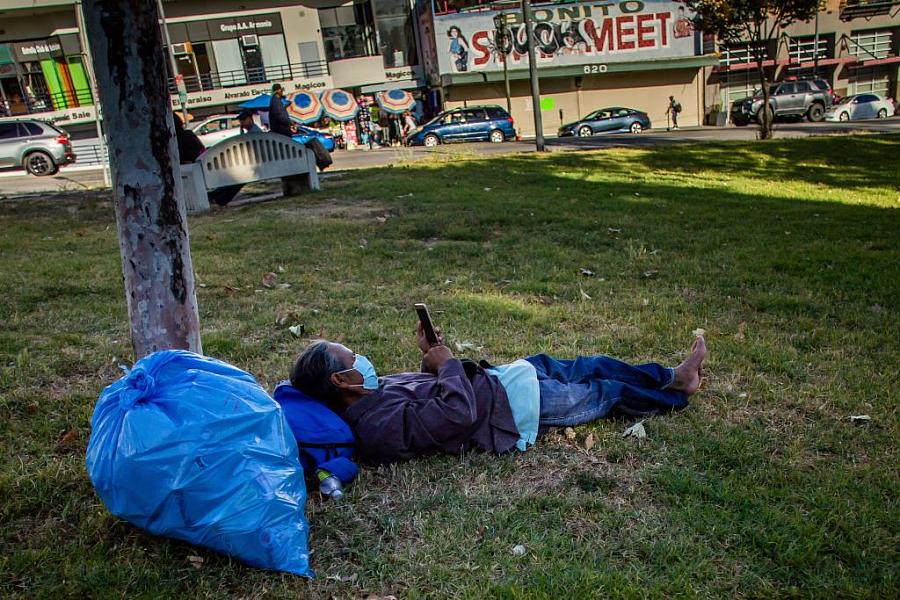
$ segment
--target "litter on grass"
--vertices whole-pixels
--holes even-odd
[[[641,421],[629,427],[623,432],[623,438],[628,437],[632,437],[640,439],[646,438],[647,434],[642,421]]]

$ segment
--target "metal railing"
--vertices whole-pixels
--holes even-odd
[[[304,62],[229,71],[210,72],[184,78],[186,90],[190,93],[232,87],[326,76],[330,73],[326,60]],[[77,88],[53,93],[46,90],[39,90],[23,98],[0,100],[0,117],[43,113],[93,105],[93,96],[89,88]],[[177,89],[174,79],[170,78],[168,82],[170,94],[177,94]]]
[[[93,97],[90,88],[77,88],[70,90],[64,90],[60,92],[50,92],[46,90],[38,90],[18,99],[7,98],[6,100],[0,98],[0,116],[15,116],[21,114],[31,114],[49,112],[93,105]]]
[[[327,76],[329,72],[327,61],[321,60],[271,66],[248,68],[226,71],[215,71],[193,75],[184,76],[185,89],[190,93],[239,86],[268,83],[293,79],[298,79]],[[174,78],[170,78],[168,81],[170,93],[177,94],[177,89]]]
[[[83,142],[77,141],[72,141],[73,150],[76,155],[76,165],[81,166],[90,166],[103,165],[108,163],[108,153],[103,151],[106,148],[92,140]]]

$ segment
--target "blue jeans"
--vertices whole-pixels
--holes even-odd
[[[557,360],[543,353],[526,358],[536,368],[540,390],[540,424],[542,428],[577,425],[595,420],[611,414],[622,414],[641,416],[684,408],[688,404],[687,397],[683,392],[664,389],[675,381],[674,369],[664,367],[656,363],[634,365],[606,356],[579,357],[574,360]]]

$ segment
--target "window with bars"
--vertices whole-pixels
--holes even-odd
[[[885,97],[889,96],[890,80],[888,70],[882,67],[874,66],[876,67],[854,67],[850,69],[847,95],[863,93],[875,93]]]
[[[848,53],[862,60],[878,59],[887,57],[891,49],[892,41],[892,32],[888,30],[853,31],[848,38]]]
[[[720,66],[727,66],[739,64],[748,64],[756,62],[756,57],[752,47],[748,44],[731,47],[722,47],[719,62]],[[769,57],[763,51],[765,58]]]
[[[792,63],[814,62],[817,58],[820,60],[828,58],[828,40],[823,36],[819,36],[818,41],[814,35],[807,37],[789,38],[788,50],[789,56]]]

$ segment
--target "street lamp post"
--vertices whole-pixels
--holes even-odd
[[[818,77],[819,59],[819,14],[821,6],[816,6],[815,25],[814,48],[814,77]]]
[[[511,114],[511,99],[510,86],[508,72],[507,32],[506,17],[505,13],[502,12],[494,16],[494,21],[496,32],[497,43],[503,65],[503,69],[507,109],[507,112]]]
[[[535,135],[536,151],[541,152],[545,151],[540,100],[540,95],[536,56],[531,15],[531,7],[530,0],[522,0],[522,10],[526,28],[527,46],[529,61],[529,72],[535,129]]]
[[[157,0],[157,7],[160,19],[161,32],[172,72],[173,77],[177,83],[179,81],[177,64],[174,56],[174,52],[169,35],[162,2],[164,0]],[[187,127],[188,121],[188,115],[186,99],[186,95],[179,88],[179,99],[181,103],[182,117],[183,124]],[[168,77],[166,80],[168,89]]]

